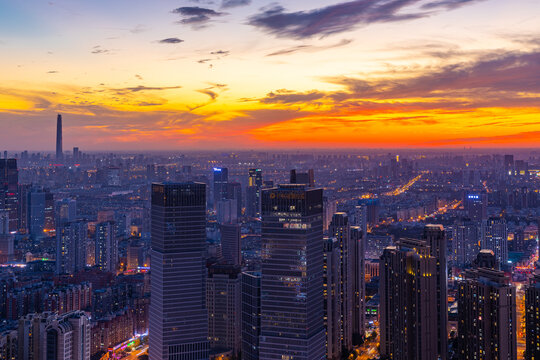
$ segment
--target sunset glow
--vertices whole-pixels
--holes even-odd
[[[63,114],[65,148],[125,150],[140,149],[287,148],[304,147],[353,148],[376,147],[538,147],[540,141],[540,2],[536,0],[360,0],[345,2],[315,0],[282,2],[237,0],[211,1],[18,1],[0,0],[0,112],[2,149],[51,150],[54,143],[56,113]]]

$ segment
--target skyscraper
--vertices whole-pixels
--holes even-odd
[[[352,350],[353,318],[353,312],[354,292],[353,288],[354,280],[354,251],[355,247],[351,240],[350,233],[350,227],[346,213],[338,212],[333,215],[329,230],[330,235],[336,239],[340,254],[339,258],[340,276],[340,304],[341,308],[340,313],[340,335],[342,339],[342,346],[348,351]]]
[[[353,256],[353,275],[352,279],[353,287],[353,311],[352,322],[353,344],[357,345],[361,343],[364,337],[365,331],[365,244],[366,234],[362,231],[360,227],[355,226],[351,226],[350,230],[351,248]]]
[[[82,221],[77,221],[73,222],[62,222],[57,226],[56,235],[57,246],[56,253],[56,274],[73,274],[85,268],[86,264],[86,254],[87,232],[88,230],[87,223]]]
[[[253,217],[260,217],[261,195],[261,190],[263,186],[262,171],[261,169],[249,169],[248,185],[246,188],[246,216]]]
[[[452,259],[455,265],[459,267],[467,266],[471,264],[480,250],[480,223],[469,220],[460,220],[454,224],[452,233]]]
[[[18,210],[19,210],[18,183],[18,174],[17,159],[0,159],[0,209],[7,210],[9,214],[9,227],[10,231],[14,231],[18,230],[19,215]]]
[[[63,149],[62,128],[62,117],[59,113],[57,116],[57,124],[56,145],[56,159],[58,160],[62,160],[63,158]]]
[[[306,172],[305,173],[299,172],[294,169],[290,171],[290,183],[293,184],[304,184],[308,186],[309,187],[314,187],[315,185],[314,174],[314,170],[310,169]]]
[[[95,245],[95,262],[99,269],[101,270],[115,273],[117,269],[118,253],[118,242],[115,233],[115,223],[112,221],[107,221],[96,224]]]
[[[206,184],[189,182],[187,183],[164,183],[152,184],[152,226],[151,231],[152,259],[149,343],[150,347],[149,354],[151,360],[207,360],[209,356],[208,331],[208,315],[206,305],[206,280],[205,253],[206,231]]]
[[[508,230],[506,220],[503,218],[490,218],[482,222],[481,233],[481,241],[482,249],[488,249],[493,251],[499,267],[507,265],[508,255]]]
[[[525,293],[526,342],[525,359],[530,360],[540,359],[540,274],[537,270],[534,275],[530,280],[529,284],[526,288]]]
[[[241,307],[242,315],[242,333],[241,337],[242,341],[242,359],[247,360],[259,360],[259,340],[261,328],[261,273],[254,271],[242,272],[241,283],[242,281],[242,303]]]
[[[445,230],[442,225],[429,224],[424,227],[423,237],[430,249],[430,255],[436,259],[436,287],[437,309],[438,349],[439,359],[445,360],[447,356],[447,342],[448,332],[447,327],[448,307],[447,284],[447,246]]]
[[[465,279],[458,284],[458,347],[459,359],[467,360],[474,359],[517,359],[517,338],[518,320],[516,316],[516,289],[511,283],[510,278],[502,271],[484,267],[465,271]],[[493,252],[490,253],[492,259],[491,264],[495,264]],[[482,255],[490,255],[483,250]]]
[[[242,258],[241,257],[241,241],[240,224],[220,224],[222,254],[224,259],[226,263],[236,265],[241,265]]]
[[[469,218],[474,221],[481,221],[487,219],[487,193],[481,193],[475,192],[473,193],[469,192],[465,193],[464,200],[464,207],[466,211]]]
[[[277,359],[314,360],[325,359],[325,332],[323,318],[323,274],[322,189],[309,188],[305,185],[292,185],[281,185],[276,188],[263,190],[262,195],[262,280],[260,360]]]
[[[332,360],[339,360],[342,356],[342,318],[341,311],[342,307],[341,302],[342,296],[341,261],[341,250],[337,238],[324,238],[324,271],[323,276],[324,296],[325,300],[324,305],[324,320],[326,332],[326,341],[327,359]]]
[[[394,360],[432,360],[438,358],[437,299],[437,266],[435,257],[430,255],[430,249],[425,240],[401,239],[396,246],[387,247],[380,259],[380,283],[379,287],[380,303],[380,354]]]
[[[227,198],[228,169],[229,168],[224,168],[215,167],[213,170],[213,205],[215,209],[219,201]]]
[[[213,264],[208,269],[208,278],[206,284],[206,303],[208,311],[208,337],[211,349],[219,352],[232,350],[233,356],[237,357],[240,354],[241,348],[241,271],[240,266],[234,265]]]

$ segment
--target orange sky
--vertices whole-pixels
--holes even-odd
[[[51,150],[54,145],[56,112],[64,116],[64,147],[78,146],[85,150],[160,150],[173,149],[335,147],[345,148],[452,147],[539,147],[540,135],[540,3],[536,0],[403,0],[303,1],[275,3],[249,0],[136,2],[124,0],[114,2],[32,1],[16,2],[0,0],[0,99],[0,148],[14,150]]]

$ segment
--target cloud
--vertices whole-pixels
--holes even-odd
[[[203,94],[207,95],[212,99],[210,100],[215,100],[218,96],[219,95],[215,92],[208,89],[204,89],[200,90],[196,90],[199,92]]]
[[[55,70],[51,70],[46,72],[49,74],[55,74],[60,72],[56,70]]]
[[[180,7],[173,10],[172,12],[179,15],[183,17],[178,23],[189,25],[191,25],[195,28],[201,28],[213,18],[218,17],[225,15],[225,13],[218,12],[211,9],[196,6],[192,7]]]
[[[110,52],[110,50],[102,48],[100,45],[96,45],[98,46],[94,46],[91,51],[92,54],[109,54]]]
[[[325,97],[325,93],[314,90],[308,92],[302,93],[296,93],[289,90],[282,89],[274,92],[269,93],[266,97],[260,100],[262,103],[269,104],[283,103],[284,104],[300,103],[309,102],[320,99]]]
[[[441,8],[452,9],[456,8],[476,2],[480,1],[478,0],[442,0],[438,1],[435,1],[427,3],[421,6],[422,9],[428,9],[428,10],[437,8]]]
[[[222,0],[221,8],[231,8],[235,7],[246,6],[251,4],[251,0]]]
[[[136,34],[142,33],[147,31],[148,29],[145,25],[141,24],[137,24],[135,27],[129,30],[131,33]]]
[[[455,145],[477,143],[499,144],[503,143],[514,143],[518,142],[522,145],[532,144],[536,144],[540,143],[540,131],[528,131],[526,132],[522,132],[511,134],[504,135],[492,136],[461,138],[444,139],[433,141],[426,142],[425,144],[430,145],[439,145],[437,146],[446,145]]]
[[[414,76],[399,80],[393,79],[381,79],[373,81],[347,77],[335,78],[329,82],[346,86],[347,92],[337,92],[332,95],[336,101],[342,101],[348,98],[376,99],[381,100],[388,99],[422,97],[427,98],[460,98],[463,104],[482,104],[488,106],[506,105],[517,104],[521,106],[528,103],[532,104],[540,98],[540,51],[527,53],[511,52],[500,54],[486,54],[476,61],[452,64]]]
[[[228,56],[230,53],[230,51],[218,50],[219,51],[214,51],[209,54],[214,55]]]
[[[135,74],[135,77],[140,80],[143,80],[143,77],[141,75],[137,74]]]
[[[109,89],[112,91],[118,94],[134,93],[148,91],[159,91],[177,89],[182,88],[182,86],[157,87],[149,87],[140,85],[135,87],[117,88]]]
[[[264,8],[257,14],[250,17],[247,22],[253,26],[280,37],[300,39],[310,38],[316,36],[324,36],[349,31],[361,25],[366,25],[374,23],[395,22],[422,18],[433,14],[433,9],[451,9],[481,0],[442,0],[429,3],[424,5],[430,7],[430,11],[426,8],[416,8],[404,13],[404,9],[420,4],[421,0],[354,0],[307,11],[287,12],[285,8],[279,5],[274,5]]]
[[[271,57],[269,56],[288,55],[294,53],[303,51],[308,52],[313,52],[325,50],[343,46],[346,46],[354,41],[350,39],[343,39],[337,43],[329,45],[324,46],[304,45],[300,45],[275,51],[266,55],[266,56]]]
[[[176,44],[184,42],[185,41],[176,37],[171,37],[173,38],[167,38],[160,40],[159,39],[159,43],[166,44]]]

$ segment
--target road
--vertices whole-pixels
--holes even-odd
[[[143,347],[138,350],[134,350],[126,356],[121,359],[123,360],[138,360],[138,357],[145,354],[147,355],[148,353],[148,345],[144,345]]]

